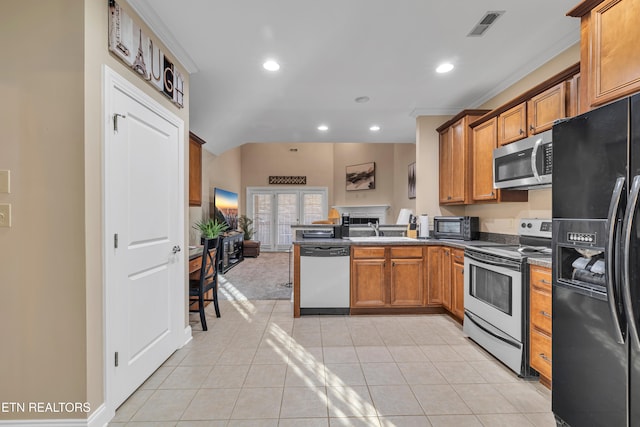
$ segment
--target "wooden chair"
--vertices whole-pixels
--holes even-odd
[[[199,312],[203,331],[208,331],[205,314],[205,302],[213,302],[217,318],[221,317],[218,302],[218,272],[217,270],[219,249],[216,247],[218,243],[218,239],[204,240],[200,271],[197,278],[190,278],[189,283],[189,298],[190,312]],[[211,298],[205,295],[211,290]],[[198,308],[192,308],[196,303]]]

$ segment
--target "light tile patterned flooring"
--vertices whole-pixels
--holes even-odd
[[[404,427],[421,426],[555,426],[550,407],[550,392],[538,383],[520,379],[463,335],[460,325],[445,315],[403,316],[308,316],[293,320],[290,301],[221,301],[222,318],[216,319],[210,311],[208,317],[209,332],[202,332],[196,316],[191,318],[194,339],[163,364],[118,410],[110,427],[135,426],[226,427],[245,426],[321,427],[348,426]]]

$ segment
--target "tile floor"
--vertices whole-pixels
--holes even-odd
[[[223,427],[248,426],[316,427],[353,426],[402,427],[421,426],[556,426],[550,408],[550,392],[538,383],[521,380],[464,336],[460,326],[446,315],[410,316],[307,316],[293,320],[290,301],[222,301],[220,320],[209,314],[209,332],[202,332],[196,316],[192,318],[193,340],[164,363],[118,410],[109,427],[137,426]]]

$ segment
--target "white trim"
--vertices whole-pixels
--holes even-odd
[[[136,2],[126,2],[146,24],[151,30],[167,48],[175,58],[185,69],[187,73],[192,74],[198,71],[197,65],[187,52],[174,36],[155,11],[151,4],[145,1],[140,1]]]
[[[184,178],[185,125],[183,120],[105,64],[103,64],[102,71],[103,122],[102,127],[102,182],[103,202],[102,213],[103,227],[102,231],[103,245],[103,332],[104,347],[103,380],[105,401],[103,405],[108,421],[115,415],[116,406],[108,400],[112,394],[108,378],[111,367],[113,349],[106,328],[110,323],[109,311],[107,305],[112,297],[109,289],[106,285],[109,279],[108,273],[110,258],[109,254],[112,247],[112,236],[108,236],[110,225],[106,213],[106,207],[110,205],[108,186],[106,175],[107,168],[106,143],[109,139],[109,134],[112,124],[110,113],[113,109],[112,89],[116,89],[134,98],[142,105],[178,128],[179,143],[178,176],[181,181],[178,190],[178,200],[185,200]],[[185,344],[185,333],[191,331],[184,328],[186,304],[186,281],[180,291],[182,301],[176,301],[175,323],[171,326],[175,351]],[[185,232],[184,228],[186,207],[183,202],[183,209],[178,209],[177,220],[177,240],[181,247],[185,248],[189,245],[185,239]],[[186,279],[186,264],[184,260],[185,251],[180,251],[176,263],[179,270],[178,275]]]

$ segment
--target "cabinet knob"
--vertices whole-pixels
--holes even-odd
[[[535,127],[532,125],[530,125],[529,129],[531,132],[535,131]]]
[[[545,311],[542,310],[538,312],[540,313],[540,314],[545,317],[550,318],[552,317],[550,313],[548,313]]]
[[[525,133],[523,129],[520,129],[519,131],[520,135],[524,134]]]
[[[551,363],[551,359],[547,357],[544,353],[539,353],[539,357],[548,362]]]

